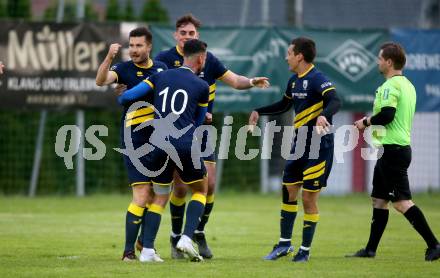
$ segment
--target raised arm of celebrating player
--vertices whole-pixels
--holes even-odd
[[[113,60],[116,55],[121,47],[121,45],[117,43],[115,43],[110,45],[108,53],[106,57],[99,67],[97,73],[96,79],[96,83],[98,86],[102,86],[107,85],[113,83],[118,80],[117,79],[117,75],[110,71],[110,67]]]

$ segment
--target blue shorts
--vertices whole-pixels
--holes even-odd
[[[123,155],[125,168],[126,168],[130,185],[131,186],[151,182],[151,178],[145,175],[140,171],[141,169],[138,170],[128,156]],[[145,127],[140,130],[135,132],[134,130],[138,125],[125,127],[130,133],[134,149],[137,149],[149,141],[150,136],[153,130],[151,126]],[[142,165],[146,168],[151,170],[152,164],[149,159],[148,155],[145,155],[139,158]],[[125,130],[121,129],[121,143],[123,150],[126,146],[124,139],[124,131]]]
[[[165,185],[171,185],[174,177],[174,171],[177,171],[183,183],[187,184],[191,184],[201,180],[205,177],[207,172],[203,160],[199,155],[194,164],[191,155],[191,146],[183,148],[176,148],[182,167],[182,169],[179,168],[178,165],[164,150],[156,148],[149,155],[150,161],[154,161],[154,169],[159,169],[164,167],[163,171],[158,175],[151,178],[152,184]]]
[[[287,161],[283,174],[283,185],[289,186],[294,185],[303,186],[303,190],[312,192],[316,192],[320,191],[322,187],[325,187],[332,167],[334,147],[320,148],[319,153],[317,158],[309,158],[310,151],[306,148],[303,156],[297,159]],[[295,145],[293,145],[291,153],[295,150]]]

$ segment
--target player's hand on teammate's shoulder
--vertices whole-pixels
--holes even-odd
[[[124,84],[118,84],[120,83],[116,84],[115,88],[114,89],[117,95],[119,96],[123,94],[127,89],[127,86]]]
[[[251,112],[248,123],[248,131],[252,133],[256,124],[257,124],[259,117],[259,113],[255,110]]]
[[[265,77],[255,77],[251,79],[252,81],[251,80],[252,85],[261,88],[268,88],[270,85],[269,78]]]
[[[116,56],[119,51],[119,50],[121,47],[122,46],[118,43],[114,43],[110,45],[109,50],[107,56],[108,58],[112,59]]]

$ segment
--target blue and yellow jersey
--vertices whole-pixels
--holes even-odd
[[[181,130],[191,125],[193,126],[180,138],[178,138],[178,142],[192,142],[195,126],[194,126],[196,117],[199,107],[207,107],[209,100],[209,87],[207,83],[195,75],[192,70],[186,67],[180,67],[180,68],[168,70],[154,75],[144,81],[155,91],[154,96],[154,104],[157,112],[155,116],[156,119],[165,118],[170,114],[176,115],[177,119],[172,123],[176,129]]]
[[[285,96],[293,102],[295,114],[293,125],[297,129],[303,126],[307,126],[312,127],[316,125],[316,120],[323,110],[324,106],[323,96],[335,89],[333,83],[312,65],[306,72],[300,75],[295,74],[289,79],[285,93]],[[333,138],[332,133],[323,137]],[[328,122],[332,125],[332,118],[328,118]]]
[[[215,98],[216,86],[216,80],[224,76],[228,71],[224,65],[210,52],[208,51],[204,70],[199,74],[199,77],[206,81],[209,86],[209,99],[208,112],[212,114],[213,107],[213,103]],[[162,51],[155,57],[156,60],[161,61],[166,64],[169,69],[181,67],[183,64],[183,54],[177,47],[173,47],[168,50]]]
[[[121,62],[116,64],[111,67],[110,72],[115,75],[116,75],[116,79],[115,83],[124,84],[127,86],[127,89],[131,89],[145,79],[156,73],[166,70],[167,66],[163,62],[152,60],[150,59],[147,66],[141,66],[136,64],[132,61]],[[124,106],[124,111],[122,120],[124,124],[122,126],[128,127],[133,125],[137,125],[141,123],[154,118],[153,111],[154,113],[154,108],[145,107],[130,113],[126,113],[130,105]],[[144,100],[149,103],[153,103],[153,95]]]

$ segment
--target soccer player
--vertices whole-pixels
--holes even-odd
[[[340,109],[340,101],[333,85],[312,63],[316,55],[315,41],[304,37],[300,37],[292,40],[288,48],[286,59],[290,71],[294,72],[288,83],[282,100],[274,104],[259,108],[252,112],[249,119],[249,125],[255,126],[260,115],[274,115],[283,113],[289,110],[293,105],[295,113],[294,124],[296,134],[291,151],[293,155],[285,165],[282,184],[282,199],[279,241],[268,255],[263,258],[267,260],[274,260],[293,252],[294,248],[291,244],[292,230],[298,209],[297,200],[299,193],[302,187],[302,199],[304,211],[302,242],[298,252],[293,258],[293,262],[305,262],[309,260],[311,244],[319,218],[319,213],[317,203],[321,189],[326,186],[326,182],[331,170],[333,157],[333,134],[328,132],[332,122],[332,116]]]
[[[119,103],[126,104],[154,94],[154,105],[157,109],[153,125],[155,129],[151,137],[151,143],[159,145],[149,156],[157,165],[166,165],[165,170],[157,176],[152,178],[153,187],[155,194],[154,200],[146,214],[146,223],[142,241],[143,247],[140,257],[140,262],[164,262],[154,250],[154,242],[160,223],[162,213],[169,197],[174,171],[178,172],[183,183],[189,186],[192,190],[192,198],[188,205],[184,231],[176,247],[182,252],[186,253],[192,261],[202,261],[203,259],[194,248],[192,239],[194,232],[198,226],[203,212],[206,201],[207,183],[206,170],[200,152],[191,149],[194,138],[195,125],[201,125],[205,119],[209,97],[209,85],[197,76],[204,67],[206,56],[206,43],[195,39],[185,42],[183,49],[184,61],[181,67],[156,74],[137,86],[127,91],[119,97]],[[178,163],[170,158],[173,150],[177,152],[182,168],[177,167]],[[158,133],[168,134],[170,138],[166,139],[161,136],[164,140],[154,140]],[[169,131],[173,129],[177,131],[187,130],[178,135]],[[199,167],[193,163],[196,159],[199,163]]]
[[[373,133],[373,138],[377,144],[383,146],[383,155],[377,160],[374,171],[373,180],[372,198],[373,212],[369,239],[366,246],[349,257],[375,257],[379,242],[388,222],[389,212],[388,205],[391,200],[395,209],[404,215],[416,231],[422,236],[428,247],[425,254],[425,261],[433,261],[440,258],[440,245],[430,228],[421,210],[416,206],[412,200],[407,171],[411,161],[410,135],[416,104],[416,92],[414,86],[402,73],[406,60],[404,49],[398,43],[390,42],[382,45],[379,52],[377,62],[379,70],[386,80],[376,91],[372,117],[365,117],[353,123],[360,131],[371,125],[379,125],[384,126],[386,132],[383,136]]]
[[[243,90],[256,86],[261,88],[265,88],[269,86],[268,78],[264,77],[259,77],[249,78],[237,74],[227,69],[213,54],[208,51],[206,61],[205,68],[200,72],[199,76],[208,83],[210,92],[208,109],[205,124],[210,124],[212,121],[212,113],[216,90],[216,80],[220,80],[232,87],[236,89]],[[182,51],[184,43],[189,40],[199,38],[198,28],[201,26],[201,22],[191,14],[187,14],[176,20],[176,30],[174,35],[177,45],[168,50],[162,51],[154,59],[164,62],[169,68],[177,68],[181,66],[183,62],[183,55]],[[216,156],[214,151],[213,154],[203,158],[208,172],[208,190],[206,207],[199,226],[195,232],[194,239],[198,246],[200,254],[205,258],[212,258],[213,255],[207,244],[204,230],[214,205],[214,196],[216,180]],[[185,198],[187,191],[187,186],[176,176],[171,196],[170,207],[172,230],[170,238],[171,248],[171,256],[176,259],[183,258],[182,254],[176,249],[176,245],[180,238],[183,222],[183,218],[185,210]],[[202,146],[211,150],[216,148],[211,145],[211,138],[204,136],[202,140]]]
[[[132,30],[129,34],[129,51],[130,61],[118,63],[110,68],[110,66],[121,45],[116,43],[111,45],[107,55],[98,70],[96,78],[96,85],[101,86],[116,83],[125,84],[127,88],[131,88],[135,86],[140,82],[153,74],[167,69],[166,65],[161,62],[150,59],[150,54],[152,46],[152,35],[148,28],[140,27]],[[124,161],[133,195],[132,201],[129,206],[127,211],[125,228],[126,232],[125,248],[123,253],[122,260],[127,261],[132,261],[137,259],[134,251],[134,247],[146,206],[150,197],[151,184],[150,179],[137,170],[128,157],[124,155]],[[152,128],[147,128],[134,132],[134,130],[139,124],[154,119],[153,115],[154,107],[145,107],[131,113],[127,113],[129,105],[124,107],[124,110],[121,121],[121,139],[123,147],[125,147],[124,136],[124,129],[129,129],[134,149],[138,148],[148,141]],[[148,163],[144,158],[139,158],[144,165]],[[146,100],[152,104],[152,96]]]

